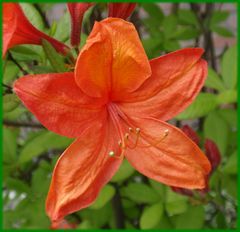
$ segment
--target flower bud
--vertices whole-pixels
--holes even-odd
[[[186,125],[185,124],[182,128],[182,131],[194,142],[198,145],[199,145],[200,141],[200,140],[197,134],[190,126]]]
[[[71,35],[70,37],[72,46],[75,47],[79,46],[81,39],[81,35],[82,23],[83,17],[85,13],[93,4],[94,3],[67,3],[68,8],[71,18]]]
[[[219,150],[217,146],[212,140],[208,139],[207,138],[204,145],[205,147],[206,155],[208,158],[210,162],[212,167],[212,171],[214,171],[220,163],[221,161],[221,155]]]
[[[108,6],[108,12],[109,10],[108,16],[111,17],[115,17],[119,18],[126,19],[131,15],[136,6],[136,3],[109,3]]]
[[[25,15],[21,7],[18,3],[4,3],[3,6],[3,58],[7,51],[7,50],[17,45],[24,44],[32,44],[41,45],[43,39],[47,40],[57,51],[65,55],[67,54],[69,48],[64,44],[51,37],[40,31],[31,24]]]

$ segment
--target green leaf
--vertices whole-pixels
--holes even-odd
[[[149,38],[143,39],[142,41],[144,49],[145,50],[147,54],[150,59],[160,55],[161,49],[162,38],[160,37],[151,37]]]
[[[152,17],[156,22],[161,23],[164,18],[164,14],[159,5],[154,3],[148,4],[150,3],[142,3],[141,5],[148,14],[148,15]]]
[[[163,27],[164,31],[163,32],[166,38],[166,39],[173,38],[172,36],[173,36],[177,29],[177,17],[173,14],[170,15],[164,18],[163,23]]]
[[[204,122],[204,137],[207,138],[212,139],[217,145],[220,150],[221,154],[224,155],[226,151],[228,140],[229,132],[229,128],[227,123],[220,115],[217,111],[213,111],[215,112],[211,112],[206,118]]]
[[[203,206],[199,205],[201,206],[189,206],[187,211],[182,214],[177,216],[175,223],[176,223],[175,226],[176,229],[200,229],[203,227],[205,218],[205,214]]]
[[[10,112],[14,110],[19,104],[20,102],[18,98],[15,94],[7,94],[3,96],[3,111],[6,112]]]
[[[114,187],[110,185],[106,185],[101,191],[99,195],[93,205],[90,206],[91,209],[99,209],[103,207],[107,203],[111,200],[115,193],[115,189]]]
[[[17,155],[16,156],[17,148],[17,139],[19,132],[19,130],[17,129],[9,128],[4,126],[3,129],[3,145],[4,143],[3,150],[3,159],[4,163],[9,163],[7,164],[16,163]]]
[[[62,72],[66,72],[67,70],[67,69],[63,60],[63,57],[59,55],[59,54],[54,48],[47,40],[43,39],[42,42],[43,48],[46,55],[52,66],[56,71],[61,73]]]
[[[9,177],[5,180],[5,181],[7,188],[11,190],[14,190],[20,194],[23,193],[30,193],[31,191],[30,186],[28,185],[24,182],[18,179],[13,178]]]
[[[207,87],[215,89],[219,91],[220,92],[225,90],[225,87],[223,82],[219,76],[212,68],[208,68],[208,75],[204,85]]]
[[[223,168],[223,172],[226,174],[236,175],[237,173],[237,162],[238,164],[237,155],[237,151],[236,151],[231,155],[230,155],[228,159],[226,164],[225,164]]]
[[[65,149],[72,141],[71,139],[64,137],[62,137],[58,135],[51,132],[42,131],[39,135],[38,135],[27,143],[23,148],[20,153],[19,162],[21,164],[32,160],[33,158],[38,156],[45,152],[46,152],[50,149]]]
[[[107,203],[105,206],[100,209],[90,209],[88,208],[80,211],[76,214],[80,215],[81,219],[85,221],[89,221],[92,229],[93,228],[96,229],[96,228],[100,228],[105,225],[111,221],[112,213],[111,203]]]
[[[184,9],[179,9],[177,13],[178,18],[180,23],[186,24],[188,25],[192,25],[196,27],[199,27],[199,23],[195,13],[193,11]]]
[[[46,161],[41,161],[40,166],[32,173],[31,188],[31,198],[34,200],[41,198],[43,198],[44,199],[47,193],[49,187],[50,181],[50,170],[47,169],[43,167],[44,162],[46,165]],[[49,166],[49,167],[51,166],[47,163]]]
[[[19,107],[15,108],[13,111],[9,112],[4,112],[4,116],[3,114],[5,120],[13,120],[13,121],[20,118],[23,113],[27,112],[27,109],[22,107]]]
[[[178,40],[188,40],[196,38],[199,36],[200,32],[198,29],[190,27],[181,27],[176,30],[175,34],[173,34],[173,37]]]
[[[163,204],[161,203],[157,203],[153,205],[152,205],[149,207],[145,207],[142,214],[140,218],[140,228],[143,229],[151,229],[155,227],[160,221],[163,214]]]
[[[126,197],[137,203],[154,203],[159,201],[160,197],[154,190],[147,185],[142,183],[131,183],[121,189],[121,195],[124,197]]]
[[[28,3],[20,3],[21,6],[25,14],[31,23],[32,24],[37,28],[42,31],[44,28],[44,23],[42,18],[39,12],[38,11],[32,4]]]
[[[228,11],[224,11],[223,10],[219,11],[214,11],[211,17],[210,22],[210,26],[213,26],[222,22],[226,20],[229,16],[229,12]]]
[[[163,34],[160,30],[160,25],[157,21],[150,17],[151,18],[146,18],[142,19],[142,21],[145,26],[149,32],[150,36],[150,37],[162,39],[164,35]]]
[[[212,111],[217,107],[217,99],[215,95],[208,93],[200,93],[189,107],[177,116],[176,118],[180,120],[187,119],[193,119],[204,116],[208,114]]]
[[[228,123],[229,127],[233,130],[237,130],[237,111],[234,109],[222,109],[218,111],[219,115]]]
[[[232,37],[234,36],[233,32],[232,32],[228,29],[224,27],[220,26],[212,26],[210,29],[214,32],[221,36],[228,37]]]
[[[217,96],[217,100],[218,104],[225,104],[236,103],[237,101],[237,91],[235,90],[227,90],[221,93]]]
[[[135,170],[134,169],[129,163],[126,159],[124,159],[119,169],[112,179],[111,182],[119,182],[123,181],[128,178],[133,174]]]
[[[169,188],[168,187],[167,192],[165,207],[167,212],[169,216],[171,216],[183,213],[184,212],[187,210],[188,206],[187,202],[188,198],[184,196],[178,194],[174,192]]]
[[[12,80],[15,80],[19,73],[19,68],[11,61],[7,61],[7,63],[4,70],[3,71],[3,81],[5,84],[9,84],[10,83],[14,81]]]
[[[71,29],[70,22],[70,16],[69,12],[67,12],[61,17],[62,18],[58,21],[56,31],[54,35],[54,39],[55,37],[56,39],[61,41],[64,42],[69,38],[70,32],[70,27]]]
[[[39,61],[41,60],[40,53],[39,49],[33,48],[33,46],[25,45],[20,45],[22,46],[17,46],[11,49],[11,53],[14,57],[15,58],[19,61],[32,61],[34,60]]]
[[[228,49],[224,54],[222,60],[222,75],[225,86],[229,89],[233,89],[236,87],[237,81],[237,46],[235,45]]]
[[[169,52],[174,51],[180,49],[180,45],[178,41],[176,40],[166,40],[165,42],[164,40],[163,46],[164,50]]]
[[[152,187],[160,196],[160,197],[162,200],[163,202],[165,199],[166,187],[167,186],[163,184],[152,179],[149,179],[149,182]]]

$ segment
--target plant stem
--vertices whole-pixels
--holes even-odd
[[[125,227],[124,218],[124,214],[122,206],[121,198],[119,190],[118,185],[114,185],[115,187],[116,192],[112,200],[112,206],[114,210],[112,211],[114,211],[115,221],[117,229],[124,229]]]
[[[20,122],[7,120],[3,120],[3,124],[6,126],[19,127],[24,127],[39,128],[45,128],[40,124],[29,122]]]
[[[8,52],[8,56],[11,61],[21,70],[24,75],[30,74],[15,60],[15,59],[10,52]]]

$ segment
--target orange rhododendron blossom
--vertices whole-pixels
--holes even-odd
[[[93,203],[102,187],[109,181],[119,168],[124,157],[140,172],[148,177],[168,185],[192,189],[205,187],[205,180],[211,168],[208,160],[196,144],[179,129],[165,122],[186,108],[193,100],[202,87],[207,74],[207,63],[201,59],[204,50],[197,48],[189,48],[179,50],[149,61],[145,53],[134,25],[119,18],[108,18],[100,22],[96,22],[77,60],[74,73],[64,73],[31,75],[21,78],[14,83],[14,90],[25,105],[39,120],[48,129],[65,136],[77,138],[60,157],[55,167],[46,203],[47,213],[52,221],[60,220],[66,215],[86,207]]]
[[[80,42],[81,31],[82,25],[82,21],[84,14],[88,9],[90,7],[94,4],[92,3],[67,3],[68,8],[71,18],[71,45],[74,46],[78,46]]]
[[[132,13],[136,6],[136,3],[109,3],[108,6],[108,16],[111,17],[116,17],[124,19],[127,19]]]
[[[3,56],[5,56],[7,50],[17,45],[24,44],[32,44],[41,45],[43,39],[47,40],[57,51],[63,54],[66,54],[68,50],[68,47],[62,43],[40,31],[32,25],[26,17],[21,7],[18,3],[3,3]]]

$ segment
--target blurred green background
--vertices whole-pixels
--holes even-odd
[[[236,23],[236,4],[216,3],[174,3],[139,3],[130,19],[135,25],[141,38],[148,57],[152,58],[185,47],[203,47],[205,51],[204,58],[208,61],[209,67],[208,78],[202,91],[190,107],[170,122],[180,128],[184,125],[190,125],[198,134],[201,138],[201,144],[207,138],[211,139],[217,144],[222,156],[222,160],[220,165],[211,177],[209,183],[210,191],[202,197],[197,193],[190,197],[175,193],[169,187],[146,178],[134,170],[126,160],[111,181],[101,192],[95,203],[87,209],[82,210],[67,217],[69,226],[81,229],[111,228],[172,229],[217,229],[236,228],[237,207],[237,70]],[[37,46],[25,45],[16,47],[10,50],[10,55],[3,62],[3,150],[3,210],[4,228],[45,229],[50,228],[50,223],[44,211],[46,197],[54,164],[59,156],[72,140],[55,134],[44,129],[29,111],[21,104],[16,95],[11,92],[11,86],[14,80],[24,75],[24,70],[30,73],[46,73],[59,71],[47,59],[42,48]],[[27,16],[36,27],[60,40],[69,44],[70,20],[65,4],[35,4],[23,3],[22,6]],[[98,3],[87,12],[83,20],[82,46],[90,32],[95,20],[100,20],[108,15],[106,4]]]

